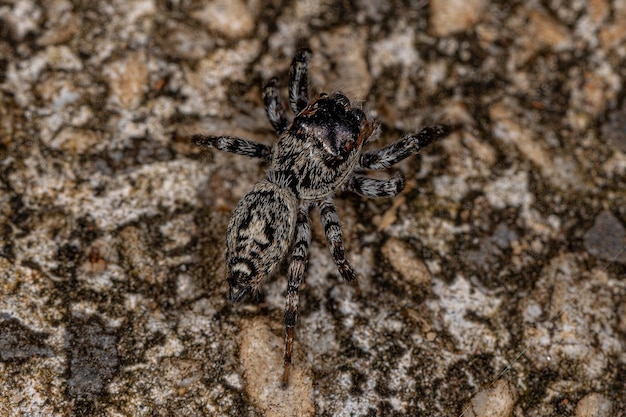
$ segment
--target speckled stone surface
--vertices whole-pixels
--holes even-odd
[[[88,2],[18,0],[0,2],[0,416],[514,416],[626,416],[626,96],[626,4],[623,0],[433,1],[134,1]],[[340,282],[315,213],[310,263],[302,291],[290,388],[280,389],[285,265],[266,285],[258,300],[239,305],[228,304],[223,254],[230,210],[264,173],[259,161],[195,148],[189,141],[193,133],[236,135],[269,144],[276,139],[262,107],[261,84],[275,74],[285,85],[291,57],[303,41],[312,48],[311,89],[316,92],[340,90],[362,103],[365,111],[383,123],[378,147],[422,126],[442,122],[459,126],[451,135],[398,166],[407,176],[407,189],[394,200],[366,200],[349,194],[337,202],[350,260],[360,275],[361,295]]]

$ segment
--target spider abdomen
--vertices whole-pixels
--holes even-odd
[[[264,180],[255,185],[253,189],[244,196],[234,210],[227,232],[226,260],[228,280],[230,287],[229,297],[232,301],[239,301],[247,293],[256,291],[264,279],[271,274],[284,257],[293,239],[295,228],[298,202],[294,194],[289,190]]]

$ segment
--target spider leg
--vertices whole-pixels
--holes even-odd
[[[352,177],[346,185],[346,189],[362,196],[371,198],[392,197],[398,194],[404,188],[406,181],[404,176],[400,173],[396,173],[391,177],[385,180],[383,180],[357,175]]]
[[[214,148],[219,150],[241,155],[269,160],[271,153],[271,147],[267,145],[240,138],[228,136],[216,136],[194,135],[191,140],[197,145],[206,148]]]
[[[303,48],[298,51],[291,64],[290,71],[289,95],[290,106],[295,115],[297,114],[305,108],[308,103],[308,64],[312,54],[311,50],[307,48]]]
[[[431,143],[435,140],[448,134],[450,130],[444,126],[435,126],[421,129],[417,134],[407,134],[397,141],[381,149],[372,151],[366,152],[361,155],[359,163],[362,168],[375,170],[386,169],[404,159],[419,152],[423,148]]]
[[[343,279],[348,283],[357,286],[357,274],[346,259],[342,236],[342,232],[338,216],[331,197],[327,198],[319,203],[321,218],[331,254]]]
[[[284,108],[279,98],[277,83],[278,85],[277,78],[272,78],[263,86],[263,101],[267,116],[275,131],[280,135],[285,131],[288,125],[288,121],[285,115]]]
[[[299,298],[299,288],[303,280],[308,257],[308,251],[311,239],[309,208],[309,202],[300,204],[296,225],[296,236],[291,261],[288,270],[288,284],[284,317],[285,335],[284,369],[282,380],[283,388],[288,384],[289,373],[292,363],[293,342],[295,325],[297,320],[297,314]]]

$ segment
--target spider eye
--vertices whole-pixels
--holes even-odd
[[[363,111],[359,109],[354,109],[353,108],[352,113],[359,123],[363,120],[367,118],[366,117]]]
[[[345,95],[338,93],[333,96],[334,100],[345,108],[348,109],[350,106],[350,101]]]

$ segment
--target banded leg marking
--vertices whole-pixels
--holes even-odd
[[[288,125],[288,121],[285,115],[284,108],[280,100],[278,92],[277,82],[277,78],[271,78],[265,85],[263,89],[263,101],[267,116],[275,131],[280,135],[285,131]]]
[[[395,196],[403,190],[406,183],[405,177],[401,173],[397,173],[386,180],[377,179],[358,175],[353,177],[348,183],[346,188],[348,190],[365,197],[372,198],[386,198]]]
[[[191,140],[197,145],[206,148],[214,148],[223,151],[240,155],[265,159],[269,159],[271,155],[271,147],[267,145],[244,139],[230,136],[216,136],[194,135]]]
[[[446,126],[435,126],[421,129],[417,134],[409,134],[404,136],[395,142],[381,149],[372,151],[366,152],[361,155],[359,164],[363,168],[376,170],[385,169],[416,153],[437,139],[446,135],[450,132]]]
[[[291,64],[290,71],[289,98],[291,110],[296,114],[297,114],[307,106],[308,102],[308,64],[312,54],[311,50],[305,48],[298,51]]]

